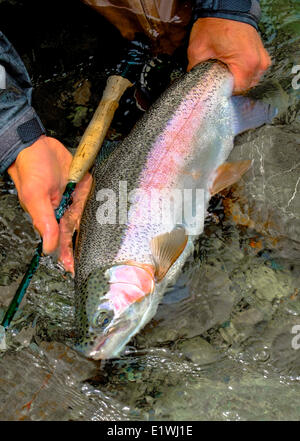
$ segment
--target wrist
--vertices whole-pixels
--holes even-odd
[[[258,0],[195,0],[194,11],[194,20],[210,17],[228,19],[241,22],[246,23],[252,26],[257,30],[258,29],[258,25],[261,15],[260,5]]]
[[[22,114],[21,116],[11,121],[11,123],[6,125],[2,131],[0,129],[0,174],[4,173],[14,162],[19,154],[25,149],[30,146],[46,132],[40,120],[32,107],[29,106]]]
[[[32,151],[32,148],[43,147],[41,146],[45,145],[45,141],[47,137],[46,135],[41,135],[40,137],[31,144],[28,146],[22,149],[17,155],[15,160],[10,166],[7,170],[9,173],[10,168],[15,165],[23,159],[28,153]]]

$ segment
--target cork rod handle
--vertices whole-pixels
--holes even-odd
[[[92,165],[100,149],[110,125],[116,110],[118,108],[120,99],[128,87],[132,86],[131,82],[125,78],[115,75],[108,78],[102,98],[89,124],[82,137],[72,161],[69,173],[68,181],[78,183],[89,169]]]

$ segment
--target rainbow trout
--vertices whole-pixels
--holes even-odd
[[[232,97],[233,78],[225,65],[217,61],[210,61],[201,64],[172,84],[136,125],[128,136],[106,159],[96,166],[94,176],[94,187],[87,202],[81,222],[75,256],[76,319],[78,338],[75,348],[86,356],[96,359],[105,359],[118,356],[130,340],[155,314],[159,303],[168,285],[174,283],[193,247],[193,243],[203,231],[205,215],[211,196],[239,179],[250,168],[251,160],[231,164],[225,162],[232,149],[235,135],[270,121],[275,114],[269,105],[252,101],[243,97]]]

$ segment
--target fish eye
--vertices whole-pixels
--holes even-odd
[[[112,320],[114,315],[113,311],[105,309],[101,309],[96,315],[94,321],[94,327],[98,329],[104,330]]]

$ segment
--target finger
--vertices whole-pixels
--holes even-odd
[[[74,276],[74,268],[72,240],[73,234],[76,228],[78,223],[76,211],[76,204],[74,205],[74,198],[72,204],[70,207],[65,213],[60,222],[60,226],[59,227],[60,231],[59,246],[59,254],[58,259],[62,264],[65,270],[66,271],[72,273]]]
[[[188,72],[196,65],[207,60],[215,58],[215,54],[211,49],[207,48],[197,47],[191,46],[188,50],[188,63],[187,72]]]
[[[259,82],[264,73],[264,70],[258,70],[260,71],[256,72],[252,78],[250,85],[250,88],[255,87]]]
[[[74,206],[72,203],[71,209],[73,209],[76,214],[77,218],[77,221],[80,221],[85,204],[92,187],[93,181],[93,179],[90,173],[86,173],[84,177],[77,185],[74,192],[73,200]]]
[[[250,88],[251,88],[257,85],[263,76],[266,71],[271,65],[271,60],[267,52],[265,50],[264,53],[260,62],[259,66],[253,74],[252,80],[251,81]]]
[[[270,56],[266,50],[264,50],[263,53],[261,65],[262,70],[265,71],[272,65],[272,61]]]
[[[74,265],[72,241],[73,232],[71,228],[70,230],[68,224],[63,218],[60,223],[60,234],[59,255],[58,259],[63,266],[66,272],[70,272],[74,277]]]
[[[72,245],[72,237],[75,230],[79,228],[80,221],[86,201],[92,185],[92,178],[89,172],[75,188],[72,205],[70,207],[66,212],[60,222],[60,237],[59,256],[59,260],[63,265],[66,271],[71,272],[74,276],[74,267]]]
[[[54,209],[49,196],[48,195],[36,193],[26,200],[22,199],[22,204],[27,212],[30,214],[34,228],[38,231],[41,236],[43,240],[43,252],[46,254],[50,254],[54,252],[58,245],[59,237],[59,227],[55,217]]]
[[[255,82],[255,72],[257,68],[257,64],[249,62],[249,64],[247,65],[232,64],[230,63],[229,62],[228,67],[232,74],[234,78],[234,92],[236,93],[243,92],[251,88],[251,84],[254,80]]]
[[[88,172],[81,181],[77,184],[72,196],[73,200],[71,205],[64,215],[63,218],[68,226],[69,229],[72,229],[72,235],[75,230],[79,228],[79,225],[85,204],[90,191],[92,186],[92,177]]]

